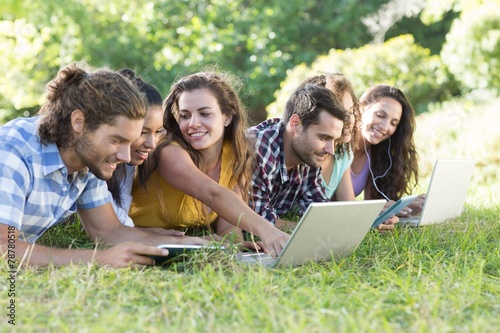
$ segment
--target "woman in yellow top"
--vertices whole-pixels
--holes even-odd
[[[245,135],[246,121],[246,113],[235,90],[231,86],[229,76],[211,71],[192,74],[177,81],[172,87],[164,103],[164,124],[167,134],[159,143],[148,164],[147,172],[138,175],[132,194],[133,198],[130,215],[136,226],[175,229],[204,226],[213,226],[217,235],[224,236],[232,232],[236,236],[238,241],[242,241],[242,229],[260,237],[263,250],[277,256],[290,236],[277,228],[252,210],[247,203],[252,164],[252,151]]]

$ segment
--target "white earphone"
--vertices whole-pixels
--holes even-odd
[[[388,168],[382,175],[375,177],[371,168],[371,163],[370,156],[368,153],[365,140],[363,140],[365,153],[366,153],[368,162],[368,166],[370,173],[372,177],[372,181],[375,188],[386,200],[390,201],[390,200],[378,187],[376,183],[377,179],[385,177],[391,168],[392,166],[392,158],[390,154],[391,141],[391,137],[389,137],[389,143],[387,153],[388,153],[389,161],[390,163]]]

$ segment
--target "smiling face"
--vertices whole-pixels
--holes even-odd
[[[375,145],[386,140],[395,133],[402,116],[402,107],[400,103],[394,99],[389,97],[381,97],[379,100],[372,104],[365,107],[362,113],[362,136],[370,144]]]
[[[320,167],[322,163],[328,155],[333,155],[335,148],[335,141],[341,137],[343,126],[343,121],[334,117],[325,111],[320,111],[318,124],[311,124],[305,131],[301,124],[298,125],[291,143],[292,150],[296,158],[299,162],[303,162],[312,167]],[[289,124],[294,124],[298,117],[299,116],[293,114]]]
[[[178,101],[179,113],[178,121],[180,130],[184,138],[195,150],[202,151],[214,147],[222,147],[225,127],[229,125],[231,121],[230,117],[222,113],[217,100],[208,89],[198,89],[191,91],[186,91],[181,94]]]
[[[103,180],[110,179],[118,163],[126,162],[130,162],[130,151],[131,143],[139,137],[143,124],[143,120],[132,120],[122,116],[117,116],[114,125],[102,125],[93,132],[84,132],[75,139],[75,144],[74,149],[76,157],[80,159],[82,164],[87,167],[97,177]]]
[[[352,132],[355,122],[355,117],[353,108],[354,104],[352,97],[349,92],[346,91],[343,96],[341,101],[343,105],[349,113],[350,119],[350,123],[347,127],[344,125],[342,137],[342,142],[347,143],[351,141],[352,136]]]
[[[161,135],[165,133],[163,126],[163,111],[161,106],[157,105],[149,108],[143,126],[140,137],[131,144],[131,159],[130,164],[139,165],[143,163],[148,157],[151,152],[155,147]]]

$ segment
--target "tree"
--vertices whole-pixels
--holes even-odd
[[[497,96],[500,92],[500,1],[496,0],[484,1],[481,5],[471,6],[462,12],[460,18],[454,21],[446,42],[441,53],[442,58],[451,71],[467,90],[488,91],[493,91]]]
[[[30,0],[6,0],[0,4],[1,24],[7,27],[0,35],[4,71],[0,76],[1,87],[10,86],[0,94],[0,108],[21,110],[31,108],[35,110],[43,97],[43,85],[54,76],[59,68],[73,61],[84,61],[95,67],[107,66],[116,69],[127,67],[134,69],[145,79],[155,84],[165,96],[176,76],[216,63],[223,69],[232,72],[242,78],[246,86],[242,97],[251,110],[254,121],[265,119],[265,106],[273,100],[273,93],[285,77],[287,70],[302,62],[311,63],[318,54],[326,53],[328,49],[358,47],[368,42],[370,37],[359,18],[372,12],[387,0],[366,1],[358,0],[285,1],[279,0],[201,0],[197,1],[177,0],[138,1],[118,0],[103,1],[91,0],[60,0],[52,1]],[[29,38],[19,30],[13,30],[12,26],[22,26],[30,31]]]
[[[350,80],[358,97],[370,86],[383,83],[398,87],[406,94],[418,113],[426,112],[428,103],[443,101],[458,93],[456,83],[446,70],[438,55],[431,55],[429,50],[415,43],[412,35],[403,35],[387,41],[383,44],[369,44],[357,49],[341,50],[332,49],[328,54],[317,58],[310,67],[302,64],[291,70],[287,78],[281,85],[281,89],[275,93],[276,101],[268,107],[270,116],[281,116],[286,101],[292,92],[297,87],[307,78],[323,72],[342,73]]]
[[[373,37],[373,42],[377,44],[383,43],[385,41],[386,33],[399,21],[405,17],[413,17],[418,15],[425,6],[425,0],[392,0],[383,5],[375,12],[361,19],[362,22],[367,26],[368,30]]]

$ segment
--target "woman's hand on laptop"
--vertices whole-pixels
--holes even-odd
[[[424,203],[426,198],[426,193],[422,193],[424,194],[420,194],[413,202],[408,205],[408,208],[412,209],[412,215],[419,215],[421,212],[423,208]]]
[[[398,216],[401,217],[408,217],[412,213],[412,209],[407,206],[408,207],[405,207],[395,214]],[[397,202],[390,200],[388,201],[387,201],[383,208],[381,212],[381,214],[383,213]]]

